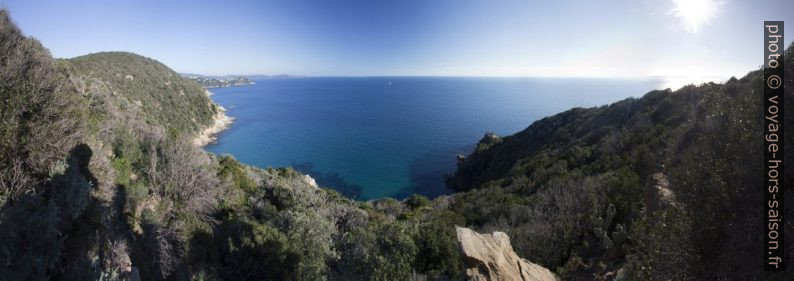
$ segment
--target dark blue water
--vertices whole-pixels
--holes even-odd
[[[443,175],[454,171],[456,154],[468,154],[483,134],[490,131],[502,135],[513,134],[529,126],[534,120],[578,106],[588,107],[606,104],[632,96],[637,97],[660,85],[659,81],[629,80],[506,78],[373,77],[361,78],[308,78],[255,80],[255,85],[214,89],[212,99],[227,108],[227,114],[237,119],[233,125],[219,136],[219,142],[205,148],[210,152],[231,154],[244,163],[262,167],[291,166],[314,177],[320,185],[331,187],[350,197],[363,200],[385,197],[403,198],[415,192],[431,197],[451,192],[443,185]]]

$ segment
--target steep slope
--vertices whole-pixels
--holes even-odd
[[[192,81],[183,77],[158,61],[135,54],[123,52],[103,52],[78,57],[66,60],[73,68],[81,80],[77,85],[81,91],[100,88],[107,91],[120,109],[135,112],[139,110],[138,116],[133,117],[144,121],[148,124],[163,127],[173,132],[191,134],[210,124],[217,108],[209,99],[204,89]]]
[[[502,138],[486,134],[471,154],[460,159],[457,171],[446,179],[450,186],[465,192],[456,194],[451,209],[465,217],[468,224],[483,231],[498,230],[509,233],[519,255],[550,268],[558,268],[564,279],[614,278],[619,272],[629,280],[658,278],[663,275],[675,280],[754,280],[765,275],[761,267],[747,261],[761,261],[761,216],[754,215],[763,213],[762,172],[762,71],[754,71],[740,79],[733,78],[723,84],[707,83],[698,86],[690,85],[677,90],[653,91],[638,99],[628,99],[610,105],[587,109],[576,108],[538,121],[519,133]],[[785,51],[787,105],[792,105],[793,46]],[[676,198],[668,204],[680,207],[651,212],[647,209],[659,204],[657,198]],[[657,195],[652,183],[664,177],[663,194]],[[792,180],[794,173],[790,168],[786,173],[787,180]],[[794,138],[787,136],[784,142],[790,146]],[[787,113],[785,117],[789,124],[794,114]]]
[[[10,182],[14,184],[0,185],[5,194],[0,194],[0,207],[8,195],[17,195],[26,191],[15,185],[39,184],[47,175],[54,162],[64,157],[69,149],[76,144],[77,136],[82,127],[72,117],[82,114],[79,102],[56,63],[38,41],[24,37],[20,31],[9,19],[6,11],[0,10],[0,119],[0,160],[0,178],[0,182]]]
[[[662,163],[657,161],[664,151],[650,151],[645,148],[658,148],[670,141],[668,137],[694,118],[695,108],[704,93],[716,90],[719,86],[715,84],[706,84],[699,87],[690,86],[675,92],[668,90],[653,91],[639,99],[631,98],[608,105],[590,109],[576,108],[536,121],[528,128],[514,135],[505,137],[486,136],[480,142],[473,153],[460,161],[454,175],[448,179],[448,184],[459,190],[467,190],[487,184],[511,185],[504,180],[529,180],[531,186],[544,183],[549,175],[536,171],[545,169],[576,167],[590,173],[603,172],[624,165],[640,168],[643,175]]]

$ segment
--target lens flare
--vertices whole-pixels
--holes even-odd
[[[701,25],[705,23],[708,23],[713,16],[716,9],[716,6],[714,2],[710,0],[674,0],[675,6],[673,10],[674,15],[682,19],[684,24],[690,32],[696,33]]]

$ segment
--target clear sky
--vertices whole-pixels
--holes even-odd
[[[785,36],[788,43],[794,39],[794,1],[780,0],[745,1],[729,0],[515,1],[420,0],[378,1],[281,0],[275,1],[157,1],[151,0],[73,1],[1,0],[23,32],[40,40],[57,57],[72,57],[99,51],[119,50],[133,52],[157,59],[178,71],[206,74],[286,74],[324,76],[418,75],[640,77],[652,76],[679,77],[690,80],[705,77],[722,79],[743,75],[763,64],[763,20],[783,20],[789,23]]]

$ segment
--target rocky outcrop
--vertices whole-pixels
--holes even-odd
[[[304,182],[310,186],[315,188],[319,188],[318,184],[317,184],[315,179],[308,175],[303,175],[304,177]]]
[[[490,132],[487,132],[479,141],[476,149],[480,151],[486,150],[488,148],[502,141],[502,138],[495,134]]]
[[[217,134],[225,130],[233,123],[234,119],[225,114],[226,110],[221,106],[217,106],[217,110],[213,116],[213,124],[205,128],[192,140],[196,146],[202,147],[212,143],[217,140]],[[210,91],[207,91],[209,96]]]
[[[670,188],[669,181],[664,173],[655,173],[648,178],[644,193],[644,201],[646,208],[646,212],[650,214],[667,209],[671,207],[680,208],[680,203],[678,203],[675,197],[675,193]]]
[[[468,228],[456,227],[457,236],[465,261],[467,280],[510,280],[533,281],[554,281],[558,279],[550,270],[521,258],[513,251],[508,235],[502,232],[495,232],[492,234],[480,234]]]

